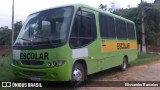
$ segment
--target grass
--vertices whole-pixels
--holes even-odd
[[[11,59],[12,61],[11,56],[10,54],[5,56],[2,56],[0,53],[0,81],[16,81],[15,76],[14,78],[13,72],[11,66]],[[160,55],[156,54],[143,54],[139,55],[139,58],[129,64],[132,66],[139,65],[145,63],[158,60],[159,59],[160,61],[159,57],[160,59]]]
[[[0,81],[14,81],[15,80],[11,66],[11,55],[6,55],[4,56],[0,55]]]
[[[139,58],[129,64],[132,66],[139,65],[151,62],[155,61],[160,60],[160,55],[156,54],[157,53],[154,53],[150,54],[141,54],[137,57]]]

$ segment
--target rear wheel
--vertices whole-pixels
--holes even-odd
[[[75,63],[72,70],[72,76],[71,85],[74,86],[80,86],[85,79],[85,75],[84,68],[80,63]]]
[[[121,70],[123,71],[127,69],[128,65],[128,61],[126,57],[124,57],[123,60],[123,62],[121,66]]]

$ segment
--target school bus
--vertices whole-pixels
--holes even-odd
[[[126,69],[129,63],[137,58],[137,42],[135,26],[134,22],[119,16],[113,14],[108,12],[101,11],[86,5],[80,4],[71,5],[53,8],[48,9],[36,12],[28,16],[13,46],[13,61],[12,65],[15,75],[19,78],[34,80],[55,81],[77,81],[77,83],[85,80],[88,75],[104,70],[117,66],[120,66],[122,70]]]

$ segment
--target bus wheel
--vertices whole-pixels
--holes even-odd
[[[126,57],[124,57],[123,60],[123,62],[121,66],[121,70],[124,71],[127,69],[128,65],[128,61]]]
[[[85,79],[85,74],[83,66],[79,63],[75,63],[72,70],[72,78],[71,85],[74,86],[80,86]]]

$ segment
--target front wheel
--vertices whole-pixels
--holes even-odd
[[[80,86],[85,79],[85,75],[84,68],[80,63],[75,63],[72,70],[72,76],[71,85],[74,86]]]

